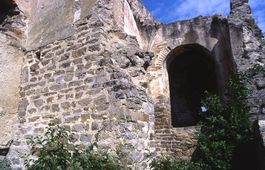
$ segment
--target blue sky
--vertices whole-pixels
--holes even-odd
[[[218,14],[228,15],[230,11],[230,0],[142,0],[147,7],[152,13],[154,17],[163,22],[166,23],[172,22],[178,20],[189,19],[200,15],[205,16],[209,15]],[[260,27],[265,33],[265,0],[249,0],[252,8],[254,17],[255,17],[257,22]]]

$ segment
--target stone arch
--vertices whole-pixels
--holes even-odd
[[[167,43],[163,43],[158,45],[157,45],[155,49],[155,55],[156,55],[155,57],[154,66],[158,68],[162,68],[164,62],[166,58],[171,51],[171,48],[167,46]]]
[[[163,65],[167,71],[168,75],[169,87],[170,95],[171,119],[171,123],[173,127],[180,127],[191,126],[196,125],[199,120],[199,116],[198,114],[201,110],[201,101],[204,97],[205,91],[212,93],[217,93],[218,89],[217,85],[216,72],[214,58],[209,50],[202,46],[198,44],[188,44],[186,45],[178,46],[169,53],[165,59]]]

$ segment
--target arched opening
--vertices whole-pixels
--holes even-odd
[[[205,48],[200,45],[196,44],[188,44],[176,48],[167,56],[166,63],[169,79],[170,92],[171,112],[171,119],[173,127],[179,127],[192,126],[196,125],[199,120],[199,116],[198,114],[202,109],[201,101],[204,97],[206,90],[210,93],[217,93],[218,89],[216,79],[216,73],[214,60],[210,52]]]

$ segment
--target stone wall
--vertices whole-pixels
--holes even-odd
[[[251,8],[248,0],[244,0],[240,1],[232,0],[231,7],[231,13],[229,17],[230,28],[231,36],[231,41],[233,45],[233,52],[235,60],[237,64],[237,69],[240,71],[244,71],[256,64],[260,65],[265,69],[265,47],[265,43],[264,38],[260,29],[257,25],[252,15]],[[259,158],[258,162],[261,169],[265,168],[264,162],[265,154],[264,143],[265,139],[264,128],[264,124],[265,116],[264,118],[265,94],[265,79],[264,74],[253,75],[250,86],[251,92],[249,98],[249,102],[251,117],[255,128],[256,136],[257,144],[259,148]]]
[[[152,64],[148,69],[149,77],[149,82],[148,91],[154,102],[155,108],[155,132],[157,151],[158,155],[177,155],[177,156],[185,159],[189,159],[193,153],[196,142],[196,134],[198,130],[195,126],[174,128],[172,125],[170,92],[167,63],[173,60],[189,50],[198,50],[197,47],[202,51],[206,51],[204,57],[210,56],[210,60],[214,63],[214,68],[211,73],[203,76],[215,75],[217,79],[216,87],[210,87],[218,89],[218,93],[222,96],[223,92],[224,84],[230,75],[235,73],[235,64],[232,53],[228,23],[227,19],[221,16],[215,16],[211,17],[198,17],[191,20],[179,21],[168,24],[161,24],[157,29],[152,39],[149,43],[152,51],[154,52],[154,56]]]
[[[4,148],[9,147],[8,143],[9,144],[13,138],[14,133],[13,128],[15,126],[17,118],[17,111],[18,105],[20,98],[19,92],[20,86],[20,77],[23,57],[24,53],[20,44],[20,39],[23,35],[21,33],[21,28],[23,28],[24,22],[24,16],[19,11],[15,3],[6,1],[1,1],[0,14],[1,12],[0,21],[0,83],[0,137],[0,149],[4,147]]]
[[[91,1],[83,0],[70,1],[64,0],[55,1],[39,0],[15,0],[17,6],[22,12],[7,20],[10,24],[5,25],[6,34],[0,34],[0,40],[6,40],[0,47],[0,64],[7,67],[1,67],[0,78],[5,83],[0,90],[0,96],[6,99],[0,102],[2,108],[12,105],[12,113],[17,112],[10,120],[15,127],[7,127],[3,132],[9,135],[9,139],[13,138],[14,142],[7,157],[11,160],[14,169],[23,169],[24,154],[30,152],[28,142],[31,137],[43,134],[49,123],[62,125],[75,133],[74,142],[84,147],[88,146],[95,140],[94,136],[100,129],[104,127],[99,143],[100,148],[115,150],[121,140],[125,142],[123,149],[127,156],[126,161],[130,166],[140,169],[148,169],[148,156],[175,156],[189,160],[195,148],[196,140],[195,136],[199,129],[195,126],[176,128],[172,127],[169,82],[166,62],[168,58],[176,58],[189,46],[198,46],[209,53],[215,65],[214,73],[218,79],[218,92],[222,95],[224,83],[231,74],[235,73],[236,69],[243,70],[257,63],[264,64],[264,42],[261,37],[260,31],[253,20],[247,0],[231,0],[231,15],[227,17],[220,16],[202,17],[167,24],[163,24],[155,20],[141,2],[137,0],[95,0]],[[264,119],[265,101],[264,103],[265,78],[257,74],[251,87],[255,90],[251,101],[254,118]],[[8,119],[0,115],[0,121]],[[5,103],[9,98],[14,100]],[[18,67],[12,72],[14,65]],[[18,88],[21,88],[18,96]],[[20,82],[18,77],[21,73]]]
[[[253,67],[256,63],[264,67],[265,59],[265,43],[264,38],[261,31],[258,27],[252,15],[251,9],[249,3],[248,5],[248,0],[242,1],[232,1],[231,9],[231,13],[229,17],[230,26],[231,34],[232,35],[231,40],[233,45],[233,49],[234,57],[236,61],[238,70],[243,71],[251,67]],[[252,121],[257,120],[264,121],[265,117],[264,118],[265,94],[265,78],[263,74],[253,75],[252,82],[250,88],[253,91],[249,99],[250,109],[251,107]]]
[[[23,59],[20,96],[21,96],[20,103],[18,109],[19,122],[17,126],[14,142],[9,153],[8,157],[12,162],[13,168],[18,168],[23,167],[23,155],[29,152],[29,147],[27,143],[30,137],[43,134],[49,123],[58,124],[62,124],[75,133],[74,142],[84,147],[88,147],[95,139],[95,135],[103,126],[105,130],[102,133],[98,144],[103,149],[110,149],[114,150],[120,143],[121,139],[125,141],[124,150],[127,156],[128,165],[144,168],[148,167],[147,158],[150,152],[154,151],[150,139],[153,132],[154,115],[152,101],[147,97],[145,85],[141,83],[141,78],[147,73],[143,67],[146,62],[149,54],[142,53],[135,38],[124,34],[123,30],[114,27],[112,4],[110,1],[101,0],[97,2],[93,9],[93,13],[89,15],[75,24],[73,36],[64,40],[60,40],[33,51],[27,52]]]

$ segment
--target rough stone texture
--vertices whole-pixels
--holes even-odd
[[[21,69],[23,62],[23,58],[25,55],[23,48],[20,41],[23,37],[23,32],[25,29],[25,16],[19,10],[16,4],[12,1],[1,1],[0,18],[0,82],[0,130],[0,148],[7,147],[9,143],[13,140],[15,132],[14,129],[17,123],[18,111],[21,105],[20,106],[21,101],[19,92],[22,79],[21,74],[24,74]],[[1,19],[4,18],[4,20]]]
[[[117,28],[113,26],[112,15],[112,3],[108,1],[98,1],[92,9],[93,13],[75,23],[73,36],[64,40],[60,40],[40,48],[36,50],[27,52],[24,58],[23,67],[23,81],[20,87],[21,101],[19,107],[19,115],[17,128],[14,140],[15,140],[8,157],[12,162],[14,168],[20,168],[23,162],[22,155],[29,152],[27,142],[30,136],[38,135],[43,133],[43,129],[50,123],[64,124],[76,133],[75,144],[81,144],[90,145],[94,138],[94,134],[105,125],[107,127],[99,144],[103,149],[110,145],[107,141],[111,141],[111,148],[113,149],[120,143],[120,139],[125,139],[127,147],[125,151],[132,154],[128,154],[129,164],[144,168],[146,164],[148,152],[154,150],[150,143],[149,139],[152,131],[154,116],[152,111],[152,107],[151,99],[147,97],[146,89],[133,81],[130,74],[135,74],[133,78],[137,81],[147,73],[143,67],[148,57],[141,58],[135,53],[141,51],[135,38],[127,35]],[[128,60],[120,60],[122,58]]]
[[[230,28],[231,36],[231,41],[233,45],[232,47],[235,60],[236,61],[238,70],[242,71],[247,69],[256,64],[258,64],[264,67],[265,59],[265,49],[264,47],[265,43],[264,38],[261,31],[256,24],[254,19],[252,16],[250,5],[248,4],[248,0],[239,1],[233,0],[231,4],[231,13],[229,17]],[[261,120],[261,121],[265,120],[264,113],[265,95],[264,86],[265,79],[264,75],[261,74],[253,76],[252,83],[251,87],[252,93],[249,99],[249,103],[251,108],[252,120]]]
[[[43,134],[49,123],[62,124],[75,133],[74,143],[87,147],[95,140],[94,136],[103,126],[105,129],[100,138],[99,145],[102,149],[114,149],[124,140],[124,151],[128,157],[128,164],[139,169],[148,169],[148,155],[155,156],[177,156],[183,159],[190,159],[195,147],[198,127],[186,127],[174,128],[172,123],[168,69],[171,63],[186,52],[198,50],[204,54],[200,56],[203,61],[199,67],[208,67],[207,60],[214,64],[213,73],[217,79],[215,89],[222,95],[224,83],[230,75],[239,70],[244,70],[257,63],[264,65],[264,42],[261,37],[261,32],[252,17],[250,8],[246,0],[231,0],[231,13],[229,17],[218,16],[202,17],[167,24],[163,24],[153,19],[149,11],[137,0],[95,0],[91,1],[83,0],[70,1],[66,0],[53,1],[41,0],[15,0],[18,9],[22,11],[14,16],[6,18],[4,22],[11,23],[6,25],[1,25],[0,40],[6,40],[0,47],[0,64],[3,71],[0,74],[0,80],[5,83],[1,85],[0,94],[5,100],[0,100],[0,121],[8,119],[14,127],[6,127],[2,132],[8,135],[7,139],[15,139],[7,157],[11,160],[14,169],[23,168],[23,155],[29,152],[28,142],[30,137]],[[254,119],[265,119],[264,115],[265,109],[264,85],[265,79],[263,75],[256,75],[253,80],[252,87],[254,91],[250,102]],[[10,111],[6,110],[7,106],[12,106]],[[6,124],[0,122],[0,128]],[[8,113],[16,113],[16,116]],[[9,98],[13,100],[7,102]]]
[[[22,28],[17,29],[25,36],[19,41],[22,41],[23,47],[29,50],[35,49],[41,46],[46,45],[56,40],[63,39],[68,37],[74,34],[74,28],[73,24],[77,21],[88,16],[91,12],[91,10],[97,0],[89,0],[89,3],[85,0],[77,0],[73,1],[63,0],[54,1],[38,0],[14,0],[18,7],[21,11],[23,15],[23,22],[28,23]]]

